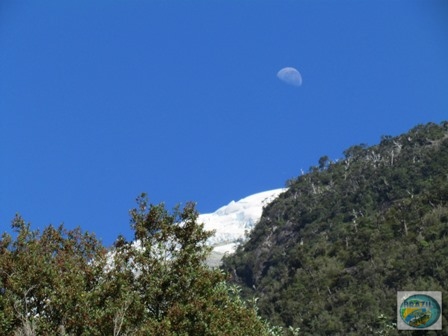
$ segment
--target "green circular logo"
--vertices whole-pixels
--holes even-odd
[[[412,327],[421,329],[429,327],[435,323],[436,323],[440,316],[441,312],[440,305],[435,299],[428,295],[422,294],[417,294],[411,296],[404,300],[400,306],[400,315],[403,321],[408,325]]]

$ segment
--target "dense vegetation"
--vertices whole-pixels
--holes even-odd
[[[396,291],[401,290],[441,290],[444,297],[448,296],[448,121],[438,125],[433,123],[417,126],[405,134],[395,137],[383,136],[380,143],[374,146],[358,145],[351,147],[344,152],[344,158],[333,163],[325,155],[308,173],[288,182],[289,190],[264,209],[262,217],[246,243],[224,261],[224,268],[234,274],[234,281],[243,286],[243,293],[248,297],[254,295],[259,298],[260,313],[274,324],[300,327],[303,335],[349,335],[396,334]],[[443,333],[448,335],[448,306],[443,304]],[[436,335],[434,331],[427,331],[427,335]]]
[[[279,335],[284,333],[280,329],[271,327],[258,317],[256,306],[241,301],[238,288],[227,284],[223,271],[209,268],[203,264],[209,250],[204,244],[211,233],[203,230],[203,225],[197,222],[197,213],[192,203],[171,213],[167,212],[163,205],[149,205],[144,195],[138,199],[138,207],[131,211],[131,220],[135,235],[135,242],[128,242],[119,236],[112,251],[108,252],[94,236],[78,229],[69,231],[63,228],[50,226],[41,232],[34,230],[18,215],[13,221],[14,237],[4,232],[0,240],[0,335],[32,336],[37,335],[105,335],[109,336],[128,335]],[[285,329],[285,334],[294,332]]]
[[[447,298],[448,278],[448,122],[418,126],[398,137],[384,136],[377,146],[356,145],[346,150],[343,159],[334,163],[324,155],[309,172],[287,182],[289,189],[264,209],[262,218],[250,235],[249,240],[223,262],[223,270],[209,268],[204,263],[209,252],[205,242],[210,235],[197,220],[198,215],[192,203],[168,213],[163,205],[150,205],[144,195],[138,198],[138,206],[130,212],[135,237],[132,243],[119,236],[112,251],[108,251],[93,235],[81,231],[49,226],[42,231],[34,230],[18,214],[12,223],[15,235],[4,233],[0,239],[0,335],[268,335],[296,335],[300,329],[300,335],[396,335],[396,291],[401,290],[440,290]],[[448,334],[447,305],[443,304],[443,334]],[[232,281],[243,288],[228,283],[227,272],[232,275]],[[277,325],[291,328],[271,327]]]

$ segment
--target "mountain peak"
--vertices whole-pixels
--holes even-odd
[[[208,240],[208,244],[213,248],[212,255],[212,259],[218,262],[225,253],[230,253],[234,252],[239,242],[243,241],[247,233],[251,231],[261,217],[263,208],[275,199],[280,194],[286,191],[286,187],[272,190],[261,192],[248,196],[237,201],[232,200],[229,204],[221,207],[213,213],[203,214],[199,215],[198,221],[204,223],[205,230],[214,230],[215,234]]]

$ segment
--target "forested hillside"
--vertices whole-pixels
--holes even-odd
[[[224,268],[234,275],[233,280],[243,286],[244,295],[258,297],[261,314],[275,324],[300,327],[303,335],[344,335],[397,334],[394,325],[396,321],[396,291],[401,290],[441,290],[446,299],[448,293],[448,123],[420,125],[397,137],[383,136],[379,144],[369,147],[363,144],[350,147],[344,153],[344,158],[334,163],[325,155],[306,173],[288,182],[289,190],[264,209],[261,220],[250,235],[250,239],[233,254],[224,260]],[[447,314],[443,313],[444,335],[448,329]],[[444,303],[443,311],[448,313],[448,307]],[[434,330],[427,335],[436,335]]]

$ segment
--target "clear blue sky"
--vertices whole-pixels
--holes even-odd
[[[121,233],[130,238],[128,210],[134,206],[136,196],[145,190],[153,203],[165,202],[168,207],[191,200],[197,202],[200,213],[210,212],[227,203],[260,191],[283,187],[286,180],[308,170],[323,154],[337,160],[348,146],[361,143],[376,144],[382,135],[399,135],[419,123],[448,120],[448,1],[377,1],[347,0],[262,1],[108,0],[44,1],[0,0],[0,231],[7,230],[16,211],[37,228],[64,222],[70,228],[78,226],[96,233],[107,246]],[[286,84],[276,77],[278,70],[288,66],[298,68],[304,83],[299,87]]]

